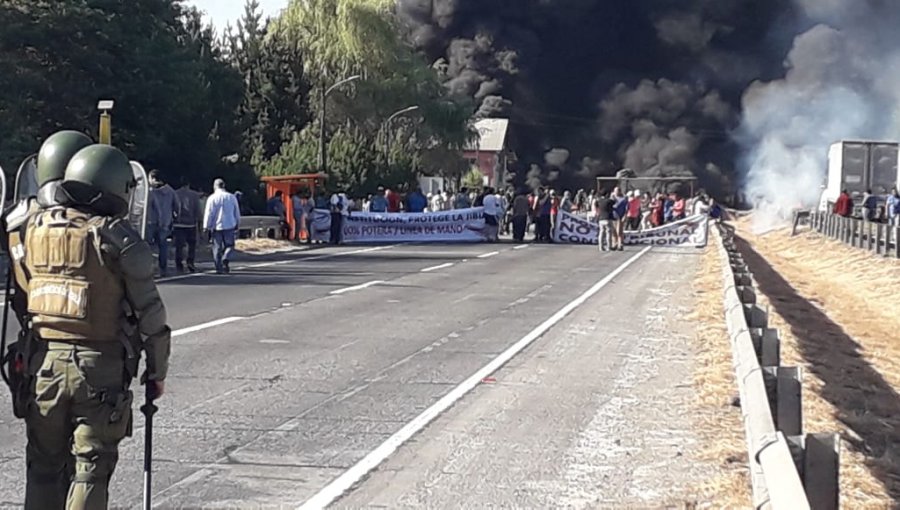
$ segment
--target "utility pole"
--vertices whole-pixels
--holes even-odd
[[[334,90],[343,85],[351,82],[360,79],[361,75],[354,75],[338,82],[326,89],[323,86],[321,94],[320,117],[319,161],[319,168],[321,173],[327,173],[326,126],[326,112],[327,98]]]
[[[418,106],[410,106],[394,113],[386,120],[383,126],[383,130],[385,138],[384,145],[384,153],[386,166],[390,167],[390,141],[391,137],[390,132],[390,125],[393,120],[402,115],[416,111],[421,107]]]

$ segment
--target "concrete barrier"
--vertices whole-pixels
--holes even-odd
[[[239,234],[244,234],[249,232],[250,236],[255,239],[259,238],[282,239],[282,224],[280,218],[276,216],[246,216],[241,218],[239,229]]]

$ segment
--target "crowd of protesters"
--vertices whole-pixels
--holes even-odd
[[[375,192],[363,198],[352,199],[340,192],[328,194],[322,189],[313,194],[307,190],[293,194],[287,202],[282,191],[277,191],[265,203],[266,214],[280,218],[282,238],[305,239],[309,243],[315,242],[311,235],[314,210],[327,210],[331,215],[330,244],[340,244],[343,219],[354,212],[399,213],[441,212],[479,207],[484,207],[486,236],[490,242],[498,241],[500,234],[509,235],[517,242],[524,242],[529,231],[533,232],[533,243],[552,243],[560,212],[576,215],[600,226],[600,247],[604,250],[622,250],[625,232],[655,228],[697,214],[707,214],[714,219],[721,218],[723,212],[719,204],[702,193],[690,199],[678,193],[642,193],[637,190],[625,192],[617,186],[610,193],[580,190],[574,194],[541,187],[535,190],[509,188],[502,193],[491,187],[476,189],[460,188],[458,192],[442,191],[424,194],[421,187],[405,194],[380,185]],[[166,275],[168,263],[168,238],[175,240],[175,265],[178,272],[195,272],[197,225],[210,233],[209,239],[223,256],[217,257],[217,272],[228,272],[228,255],[234,246],[234,239],[220,239],[216,236],[223,213],[209,210],[207,205],[220,207],[225,184],[217,180],[214,195],[207,196],[192,190],[185,179],[175,191],[155,171],[150,174],[151,189],[148,213],[148,241],[158,248],[160,275]],[[241,216],[253,213],[240,192],[228,194],[228,224],[237,224]],[[888,202],[889,215],[895,223],[900,217],[900,198],[895,190]],[[836,214],[852,209],[852,199],[844,193],[835,208]],[[288,206],[293,220],[293,232],[288,221]]]
[[[716,202],[702,193],[692,198],[677,193],[642,193],[636,190],[625,193],[617,187],[610,193],[580,190],[573,194],[567,190],[560,193],[553,189],[521,190],[517,192],[511,188],[502,193],[491,187],[476,189],[462,188],[457,192],[441,191],[425,194],[419,187],[405,194],[379,185],[376,192],[360,199],[350,199],[343,193],[333,193],[329,199],[322,191],[313,198],[297,192],[291,199],[295,226],[294,238],[300,240],[302,227],[310,232],[313,209],[329,210],[332,215],[333,230],[330,242],[340,244],[340,227],[344,217],[355,212],[388,213],[407,212],[411,213],[440,212],[483,206],[489,241],[496,241],[500,234],[511,234],[514,241],[523,242],[528,232],[533,231],[533,242],[552,243],[560,211],[577,215],[608,229],[611,237],[607,245],[608,249],[621,249],[621,240],[625,231],[638,231],[661,226],[694,214],[708,214],[714,219],[722,217],[722,209]],[[285,226],[287,219],[283,197],[279,191],[268,201],[267,214],[281,217]]]

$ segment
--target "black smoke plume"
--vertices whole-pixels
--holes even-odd
[[[643,176],[697,175],[711,192],[735,192],[740,148],[731,135],[741,122],[741,95],[754,80],[771,81],[784,76],[783,61],[801,22],[797,7],[788,0],[398,0],[398,12],[409,29],[409,40],[445,71],[448,89],[477,101],[480,116],[508,117],[511,122],[511,143],[519,157],[516,170],[519,182],[534,185],[558,177],[553,186],[592,186],[595,175],[612,175],[626,167]]]

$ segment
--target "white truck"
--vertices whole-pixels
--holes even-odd
[[[900,186],[900,143],[887,141],[847,141],[833,143],[829,150],[827,179],[819,203],[819,211],[829,212],[843,190],[847,190],[853,198],[856,211],[860,208],[863,195],[869,189],[878,200],[879,208],[883,206],[886,198],[893,188]]]

